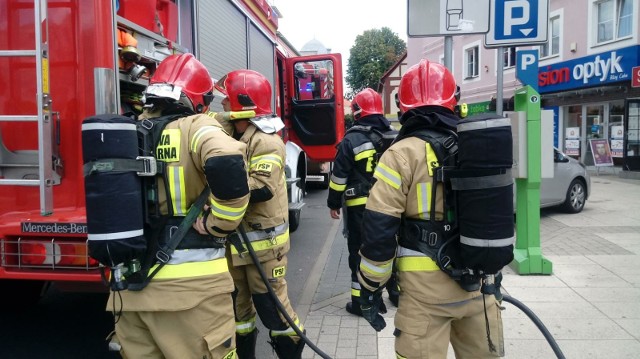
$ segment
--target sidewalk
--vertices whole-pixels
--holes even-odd
[[[503,291],[526,305],[540,318],[557,342],[566,358],[638,358],[640,354],[640,180],[619,178],[614,173],[602,173],[591,176],[592,187],[591,195],[582,213],[570,215],[554,210],[542,210],[541,215],[541,234],[542,254],[553,263],[553,275],[520,276],[510,268],[504,269]],[[310,309],[304,321],[308,336],[322,350],[334,359],[352,359],[395,358],[393,328],[395,309],[383,294],[389,311],[386,315],[387,327],[377,334],[364,319],[351,315],[343,308],[350,299],[349,287],[350,283],[346,244],[340,230],[336,230],[335,237]],[[555,358],[553,351],[532,321],[516,307],[505,302],[503,315],[506,358]],[[302,358],[321,358],[307,347]],[[451,349],[448,358],[455,358]]]

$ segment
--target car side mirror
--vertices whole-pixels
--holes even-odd
[[[554,158],[554,162],[558,163],[559,162],[569,162],[568,158],[562,153],[560,152],[556,152]]]

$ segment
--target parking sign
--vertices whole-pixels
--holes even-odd
[[[548,14],[548,0],[493,0],[490,11],[490,28],[485,37],[485,47],[503,47],[536,44],[547,42]]]

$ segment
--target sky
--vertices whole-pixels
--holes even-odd
[[[279,19],[279,30],[297,50],[301,50],[306,43],[315,38],[334,53],[341,53],[345,73],[347,65],[350,49],[353,45],[357,36],[368,30],[388,27],[406,42],[407,38],[407,0],[271,0],[271,4],[277,7],[283,17]]]

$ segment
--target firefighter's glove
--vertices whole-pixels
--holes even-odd
[[[385,320],[379,313],[386,313],[386,308],[384,305],[382,298],[382,288],[372,292],[364,288],[362,288],[360,292],[360,302],[362,315],[376,331],[380,331],[385,328],[386,324]]]

